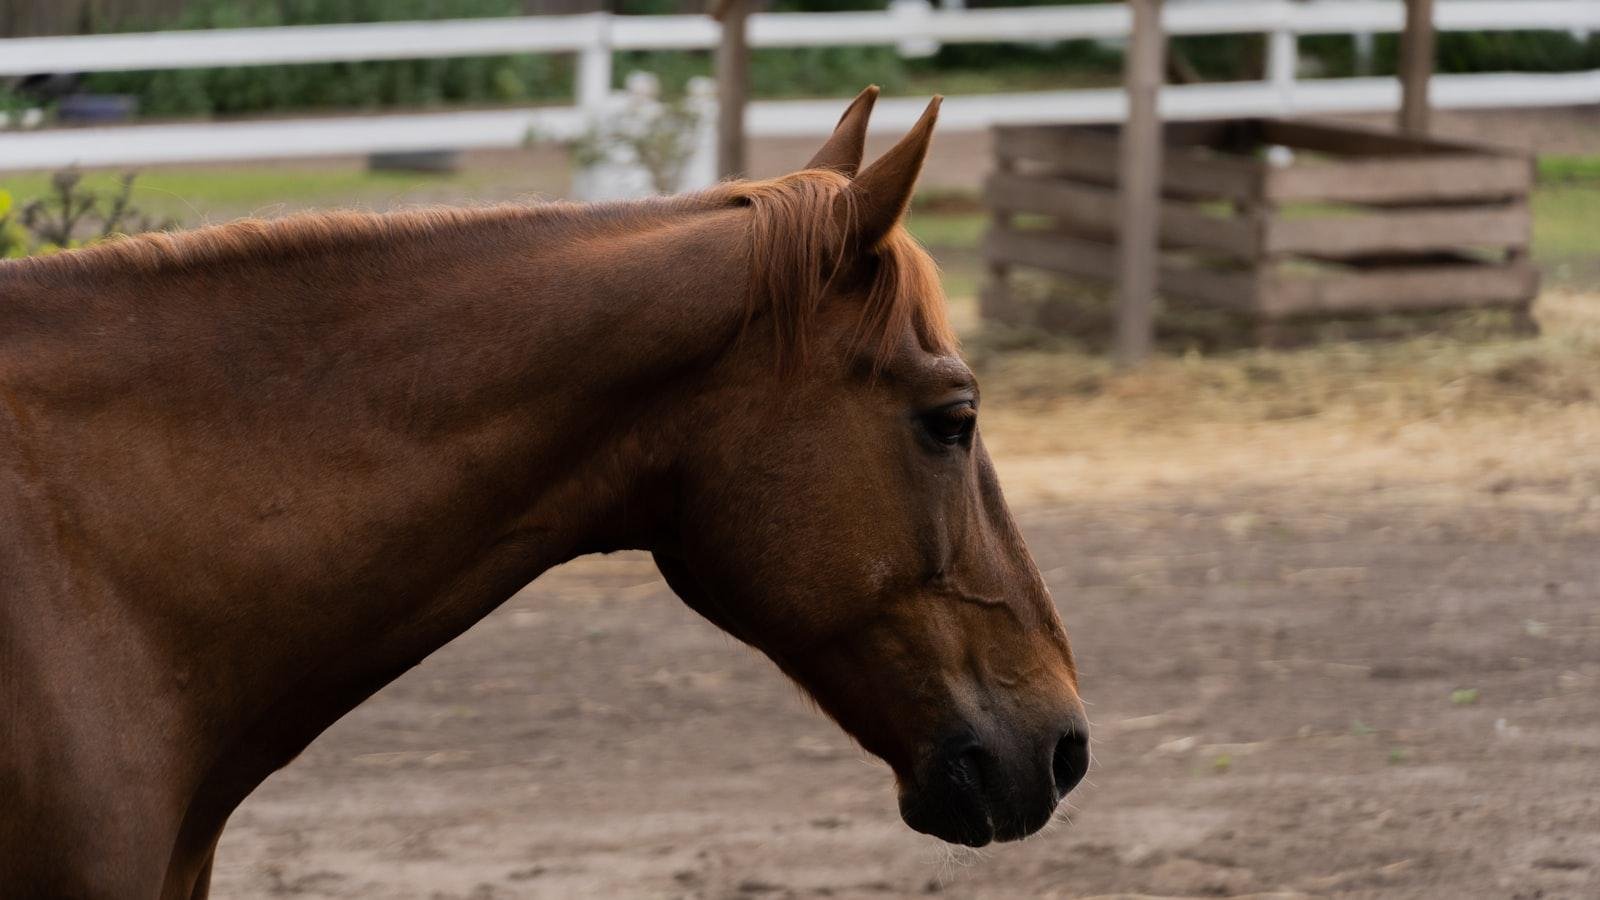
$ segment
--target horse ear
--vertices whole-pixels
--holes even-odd
[[[846,190],[844,209],[846,224],[858,246],[874,247],[889,233],[905,214],[926,156],[942,99],[936,95],[913,128],[892,148],[858,175]]]
[[[868,121],[880,90],[877,85],[870,85],[853,100],[843,113],[832,135],[806,165],[807,169],[833,169],[849,177],[854,177],[862,161]]]

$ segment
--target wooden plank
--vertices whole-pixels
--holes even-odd
[[[1491,145],[1404,134],[1368,126],[1300,120],[1273,119],[1262,122],[1261,139],[1264,143],[1338,155],[1377,156],[1436,156],[1457,153],[1468,153],[1482,155],[1516,155]]]
[[[1512,306],[1525,305],[1538,294],[1538,271],[1525,263],[1400,267],[1325,276],[1272,273],[1263,280],[1262,311],[1272,316],[1462,308],[1502,305]]]
[[[1496,156],[1474,157],[1455,155],[1398,159],[1368,159],[1277,168],[1266,172],[1264,192],[1268,203],[1306,202],[1393,203],[1407,202],[1421,204],[1476,198],[1506,198],[1526,196],[1532,186],[1533,172],[1526,158]]]
[[[1402,101],[1398,119],[1399,130],[1414,135],[1425,135],[1429,129],[1430,111],[1429,84],[1435,65],[1436,41],[1434,19],[1434,0],[1407,0],[1405,29],[1401,37],[1399,72],[1402,84]]]
[[[1109,281],[1114,279],[1116,272],[1114,245],[1047,231],[1026,231],[996,227],[987,232],[984,242],[984,256],[992,264],[1023,266],[1060,274]]]
[[[1164,139],[1169,146],[1198,146],[1237,152],[1242,152],[1261,143],[1265,120],[1254,118],[1198,120],[1164,123],[1163,128]]]
[[[1116,248],[1112,243],[1095,241],[1051,231],[1025,231],[997,228],[986,234],[983,253],[989,263],[1034,268],[1058,274],[1109,282],[1116,277]],[[1164,295],[1225,308],[1250,309],[1256,304],[1258,279],[1254,272],[1210,269],[1192,265],[1164,261],[1156,264],[1158,291]]]
[[[746,169],[745,113],[749,94],[749,53],[747,41],[747,26],[751,0],[715,0],[714,11],[721,24],[721,39],[716,51],[716,79],[718,95],[718,127],[717,160],[719,177],[723,179],[744,176]]]
[[[997,126],[994,130],[996,154],[1007,161],[1033,161],[1055,166],[1071,166],[1074,173],[1110,181],[1115,179],[1116,147],[1115,134],[1096,127],[1052,126],[1027,125],[1023,126]]]
[[[1165,73],[1166,39],[1161,23],[1162,0],[1129,0],[1134,19],[1125,62],[1124,80],[1129,112],[1121,128],[1118,152],[1118,253],[1116,358],[1124,366],[1141,362],[1149,353],[1153,341],[1159,240],[1159,217],[1162,189],[1162,155],[1164,140],[1157,104]]]
[[[1159,286],[1161,295],[1219,308],[1247,311],[1254,311],[1258,304],[1260,279],[1259,274],[1251,270],[1228,270],[1168,262],[1162,264],[1159,271]]]
[[[1115,232],[1119,214],[1116,194],[1109,189],[1092,184],[1037,176],[995,173],[985,182],[985,201],[995,212],[1040,214],[1054,217],[1097,236],[1109,239]],[[1160,205],[1159,232],[1162,245],[1171,248],[1197,249],[1227,254],[1242,259],[1254,258],[1258,244],[1257,231],[1254,223],[1239,218],[1208,215],[1190,204],[1168,201]]]
[[[1108,185],[1115,185],[1118,168],[1118,145],[1114,134],[1091,127],[1059,126],[1013,126],[995,128],[997,156],[1006,160],[1041,163],[1050,171]],[[1161,182],[1164,195],[1249,201],[1259,196],[1266,165],[1256,159],[1215,155],[1198,148],[1168,147],[1164,153]]]
[[[1218,118],[1162,122],[1162,133],[1165,144],[1170,147],[1185,146],[1217,148],[1249,148],[1260,143],[1264,127],[1270,120],[1258,118]],[[997,125],[995,132],[1002,142],[1011,137],[1059,140],[1064,132],[1071,138],[1086,137],[1114,144],[1118,136],[1117,126],[1101,124],[1044,124]]]
[[[1264,223],[1263,252],[1269,254],[1302,254],[1328,259],[1386,253],[1414,253],[1477,246],[1524,247],[1530,242],[1532,222],[1528,207],[1519,203],[1492,207],[1458,207],[1439,209],[1413,209],[1366,212],[1360,215],[1295,218],[1271,217]]]
[[[1348,255],[1338,260],[1340,264],[1348,271],[1363,270],[1378,271],[1409,267],[1447,267],[1476,266],[1485,264],[1485,257],[1461,249],[1439,251],[1404,253],[1381,252],[1363,255]]]

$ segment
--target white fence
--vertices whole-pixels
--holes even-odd
[[[591,15],[0,39],[0,76],[39,73],[238,66],[522,53],[569,53],[578,55],[576,99],[572,106],[242,122],[141,125],[0,132],[0,170],[368,153],[373,151],[518,146],[530,132],[557,138],[576,134],[610,88],[614,50],[711,48],[718,42],[718,25],[706,16],[617,16],[603,13]],[[1387,78],[1299,79],[1298,35],[1397,33],[1405,20],[1402,0],[1168,0],[1163,19],[1170,35],[1269,34],[1266,81],[1170,86],[1161,94],[1162,114],[1173,118],[1385,110],[1399,106],[1399,84]],[[922,38],[947,43],[1122,38],[1132,19],[1124,3],[1080,6],[924,11],[903,5],[881,12],[758,14],[750,20],[750,42],[755,48],[889,44]],[[1120,90],[1100,89],[948,97],[941,116],[942,129],[980,129],[999,123],[1118,120],[1125,109]],[[1600,71],[1583,73],[1447,75],[1433,79],[1432,103],[1443,108],[1600,104]],[[1435,23],[1440,30],[1600,30],[1600,0],[1438,0]],[[751,136],[824,134],[834,126],[841,100],[755,102],[746,113]],[[912,123],[925,98],[880,99],[874,121],[892,129]]]

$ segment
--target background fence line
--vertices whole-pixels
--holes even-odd
[[[578,15],[0,39],[0,76],[40,73],[194,68],[528,53],[572,53],[578,56],[573,106],[228,122],[202,122],[0,132],[0,170],[368,153],[389,150],[518,146],[529,135],[563,139],[578,134],[611,90],[615,50],[711,49],[719,40],[719,25],[707,16],[624,16],[596,13]],[[1170,35],[1268,34],[1265,81],[1170,85],[1161,93],[1162,114],[1175,118],[1392,110],[1399,104],[1399,86],[1392,78],[1299,79],[1298,39],[1300,35],[1394,33],[1405,24],[1401,0],[1222,0],[1166,3],[1163,21]],[[1131,24],[1129,8],[1121,3],[1079,6],[920,11],[904,5],[877,12],[754,14],[748,39],[755,48],[894,44],[916,38],[950,43],[1126,38]],[[941,128],[969,130],[1010,123],[1116,121],[1126,108],[1120,88],[951,96],[941,118]],[[1600,103],[1600,72],[1443,75],[1433,81],[1433,103],[1440,108],[1543,106]],[[1435,19],[1439,30],[1591,30],[1600,28],[1600,0],[1439,0]],[[750,136],[826,134],[837,120],[840,100],[755,101],[746,114]],[[881,99],[875,120],[896,128],[913,122],[923,100]]]

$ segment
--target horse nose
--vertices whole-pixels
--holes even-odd
[[[1071,727],[1059,739],[1054,750],[1052,765],[1056,797],[1057,801],[1063,798],[1082,781],[1088,769],[1089,763],[1088,741],[1086,729],[1079,727]]]

